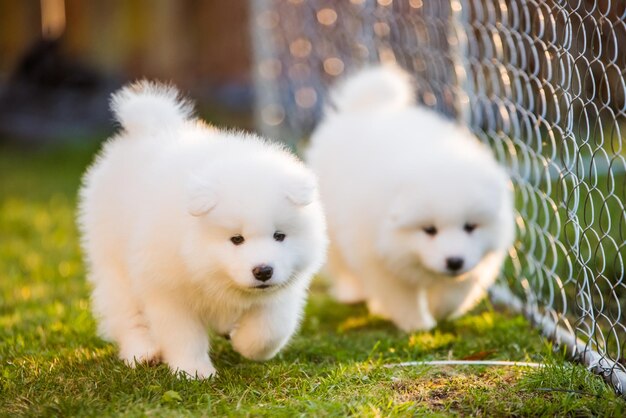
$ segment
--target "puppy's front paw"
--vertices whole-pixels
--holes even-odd
[[[161,360],[161,354],[158,346],[150,340],[147,336],[134,335],[127,338],[120,343],[120,350],[119,357],[129,366],[134,368],[138,363],[146,363],[152,365],[158,364]]]
[[[384,307],[382,303],[378,300],[373,298],[370,298],[367,302],[367,306],[370,313],[370,314],[381,317],[386,319],[390,318],[390,316],[388,312]]]
[[[331,287],[331,293],[334,298],[339,302],[347,304],[355,304],[363,301],[365,297],[362,290],[351,283],[344,280],[339,280]]]
[[[170,364],[170,367],[176,372],[177,376],[181,377],[183,375],[196,379],[200,380],[209,378],[215,376],[217,372],[209,359],[204,359],[184,364]]]
[[[411,311],[398,311],[394,321],[404,332],[423,331],[427,331],[435,327],[437,323],[429,308],[428,294],[428,290],[424,288],[418,289],[417,294],[415,310],[411,309]]]
[[[280,342],[269,339],[256,333],[237,330],[231,334],[231,342],[234,350],[246,358],[256,361],[263,361],[268,360],[275,356],[281,347]]]
[[[411,332],[428,331],[434,328],[437,324],[436,320],[431,316],[426,317],[404,318],[398,320],[394,320],[394,323],[403,331],[409,333]]]

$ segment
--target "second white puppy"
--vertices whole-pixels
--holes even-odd
[[[124,131],[109,141],[85,176],[80,196],[80,226],[93,289],[93,306],[103,336],[118,343],[121,358],[127,362],[164,360],[172,369],[205,379],[215,373],[208,351],[207,327],[221,334],[229,334],[235,350],[251,360],[270,359],[285,345],[298,326],[310,279],[324,260],[326,242],[324,218],[318,201],[314,175],[286,150],[249,134],[212,129],[192,117],[190,104],[180,98],[174,88],[147,82],[141,82],[123,89],[113,97],[112,108]]]
[[[396,67],[377,67],[364,70],[346,81],[331,96],[335,109],[329,113],[312,136],[308,161],[319,176],[320,191],[325,208],[331,241],[328,267],[334,279],[334,293],[341,300],[347,302],[367,301],[371,311],[390,318],[397,326],[406,331],[431,329],[440,320],[461,315],[476,304],[495,280],[514,235],[512,196],[509,179],[487,149],[465,129],[428,110],[414,105],[413,89],[408,75]]]

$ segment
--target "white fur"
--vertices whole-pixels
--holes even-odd
[[[345,82],[340,84],[331,93],[331,101],[333,109],[339,113],[366,110],[372,111],[379,110],[401,109],[413,104],[415,100],[412,89],[408,88],[411,84],[411,79],[407,73],[394,66],[388,66],[384,72],[376,67],[367,68],[360,71],[356,76],[348,78]]]
[[[294,156],[279,146],[240,132],[221,132],[191,118],[191,106],[178,98],[175,88],[143,82],[122,90],[113,97],[112,107],[123,128],[121,133],[107,142],[96,161],[86,173],[80,195],[80,226],[93,289],[93,306],[102,336],[118,343],[121,358],[127,362],[164,360],[172,369],[200,378],[210,377],[215,371],[208,354],[209,344],[206,328],[230,336],[234,349],[247,358],[258,360],[270,359],[285,345],[298,326],[310,280],[323,261],[326,245],[325,225],[316,190],[316,178]],[[275,271],[267,283],[255,279],[251,270],[257,265],[271,265]],[[229,238],[239,234],[246,240],[240,245],[234,245]],[[281,243],[273,238],[276,230],[287,235]],[[272,285],[265,289],[256,288],[262,284]]]
[[[127,133],[160,131],[164,129],[171,130],[179,129],[193,116],[193,107],[191,103],[180,97],[179,91],[175,87],[145,80],[128,85],[113,95],[111,99],[111,107],[117,120]]]
[[[512,192],[509,178],[487,149],[465,129],[429,110],[412,105],[412,87],[408,76],[396,68],[377,67],[367,69],[351,78],[330,97],[341,104],[338,111],[329,113],[312,136],[307,160],[318,175],[321,198],[325,208],[331,241],[328,268],[334,279],[334,294],[345,303],[366,300],[371,311],[388,317],[400,328],[407,331],[431,329],[440,320],[461,315],[476,304],[495,280],[514,235]],[[464,263],[462,269],[454,273],[447,268],[446,258],[461,257]],[[433,225],[438,229],[435,236],[427,235],[422,228]],[[464,230],[465,223],[478,224],[477,229],[470,233]],[[384,90],[392,97],[380,97]]]

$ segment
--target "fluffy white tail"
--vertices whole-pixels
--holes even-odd
[[[397,66],[383,65],[363,69],[349,77],[331,92],[331,101],[334,106],[335,111],[340,113],[353,111],[403,108],[413,104],[415,100],[412,79],[409,74]]]
[[[181,97],[179,92],[174,86],[143,80],[128,85],[118,91],[111,97],[111,107],[116,119],[127,132],[134,133],[144,133],[156,132],[166,129],[175,129],[191,118],[193,114],[193,105]]]

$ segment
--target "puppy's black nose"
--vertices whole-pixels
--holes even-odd
[[[255,278],[260,281],[264,282],[270,279],[271,279],[273,273],[273,269],[271,266],[265,265],[261,265],[254,267],[252,271]]]
[[[446,259],[446,265],[448,269],[449,270],[455,272],[459,270],[463,267],[464,261],[462,258],[456,257],[450,257]]]

